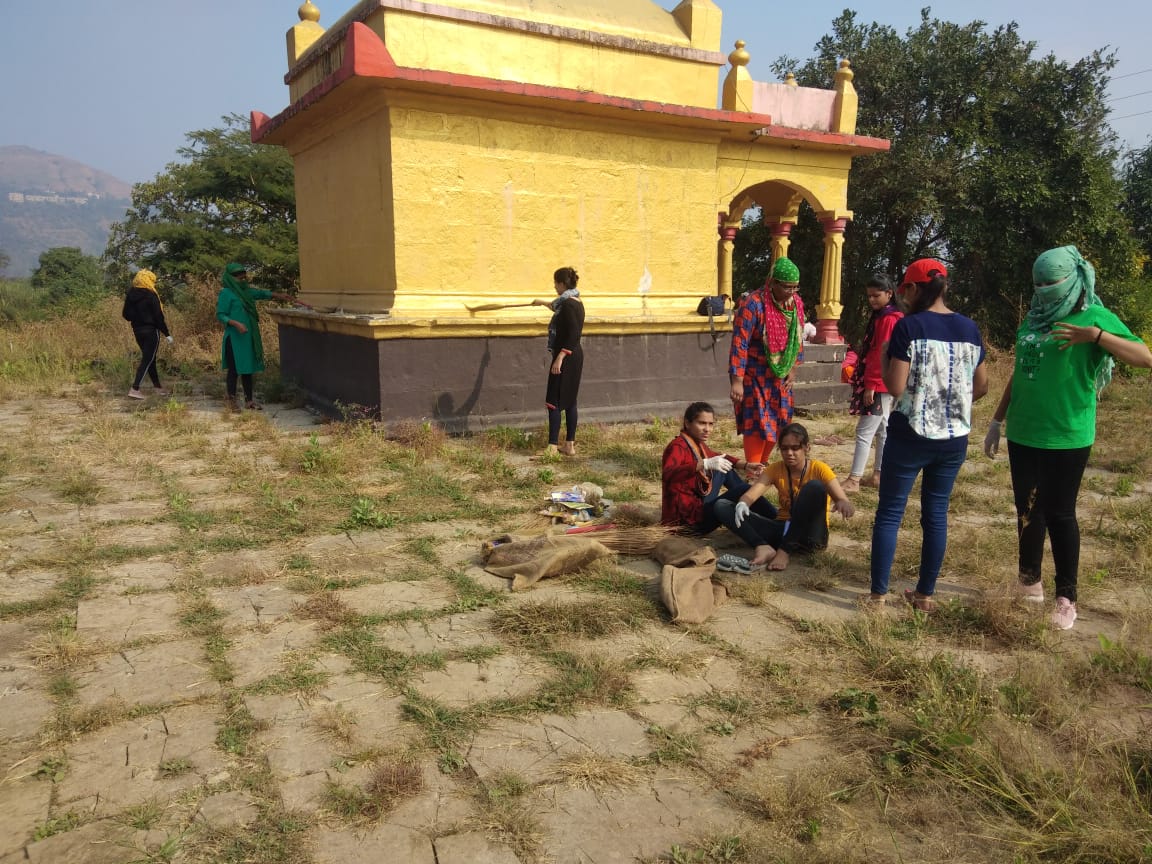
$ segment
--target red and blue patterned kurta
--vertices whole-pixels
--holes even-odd
[[[790,388],[785,388],[782,381],[775,377],[768,365],[764,339],[765,305],[768,288],[748,292],[742,297],[734,316],[729,368],[729,375],[742,378],[744,387],[743,401],[735,410],[736,429],[739,434],[755,434],[771,442],[778,441],[778,430],[791,421],[793,416],[793,396]],[[803,303],[797,293],[795,300],[799,333],[803,333],[805,319]],[[801,350],[796,362],[800,362],[803,356],[803,343],[801,334]]]

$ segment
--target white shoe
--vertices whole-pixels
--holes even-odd
[[[1077,617],[1076,604],[1063,597],[1057,597],[1055,607],[1051,617],[1051,623],[1053,628],[1061,630],[1068,630],[1072,628]]]
[[[146,397],[140,390],[136,388],[131,388],[128,393],[128,397],[131,398],[141,400],[145,399]]]
[[[1019,598],[1027,602],[1036,603],[1043,603],[1044,599],[1044,593],[1043,584],[1040,580],[1032,584],[1018,583],[1017,589]]]

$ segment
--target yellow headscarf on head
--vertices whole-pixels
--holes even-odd
[[[157,295],[159,301],[159,295],[156,287],[157,281],[156,274],[150,270],[142,269],[135,274],[132,283],[132,287],[147,290]],[[161,301],[161,311],[163,311],[163,306]]]
[[[132,287],[145,289],[155,293],[157,280],[155,273],[149,270],[140,270],[135,275],[132,282]]]

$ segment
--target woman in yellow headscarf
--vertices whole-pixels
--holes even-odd
[[[125,300],[122,317],[131,323],[134,336],[142,352],[142,357],[128,395],[132,399],[145,399],[139,388],[147,372],[158,395],[167,395],[167,391],[162,388],[156,364],[161,333],[165,336],[170,345],[173,341],[166,322],[162,304],[156,289],[157,277],[151,270],[140,270],[135,275]]]

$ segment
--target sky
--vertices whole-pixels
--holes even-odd
[[[177,158],[187,132],[219,126],[222,115],[259,110],[273,116],[287,107],[285,31],[297,22],[298,0],[118,0],[114,3],[92,3],[85,0],[0,0],[0,78],[5,84],[0,109],[0,145],[23,145],[83,162],[130,183],[149,180]],[[1147,52],[1145,38],[1152,29],[1152,6],[1126,0],[1098,0],[1090,5],[1067,0],[949,0],[931,5],[933,17],[959,23],[983,20],[992,27],[1016,21],[1021,37],[1037,43],[1037,52],[1072,62],[1109,45],[1119,56],[1109,89],[1115,131],[1126,146],[1144,147],[1152,136],[1152,53]],[[804,60],[845,7],[855,10],[859,23],[879,22],[902,32],[918,23],[921,4],[886,0],[804,0],[791,4],[764,0],[716,0],[724,13],[722,51],[729,52],[736,39],[744,39],[752,58],[749,69],[754,80],[773,80],[770,63],[783,54]],[[354,5],[354,0],[313,0],[321,11],[321,26],[330,25]],[[661,0],[659,5],[671,9],[677,0]]]

